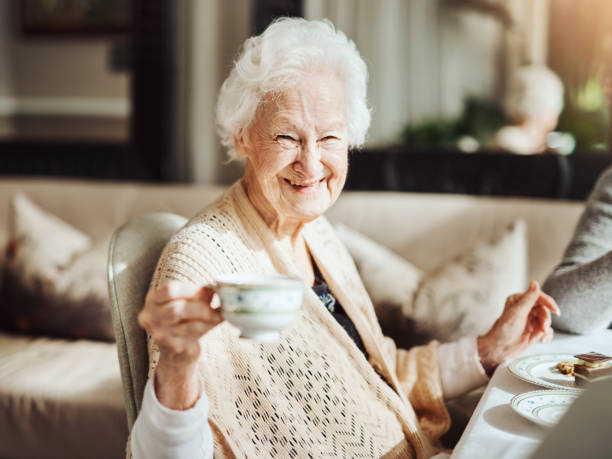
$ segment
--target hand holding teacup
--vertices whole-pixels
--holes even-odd
[[[200,389],[197,374],[197,362],[201,352],[199,339],[226,319],[239,328],[244,337],[265,341],[277,340],[281,330],[291,324],[298,315],[302,301],[303,282],[299,279],[284,276],[232,275],[219,278],[216,282],[214,288],[173,281],[149,290],[145,299],[145,304],[138,316],[138,322],[153,339],[160,351],[154,382],[157,399],[166,407],[180,410],[189,408],[198,398]],[[216,292],[221,299],[222,307],[212,304]]]
[[[279,338],[280,331],[290,325],[298,315],[301,306],[303,293],[303,282],[300,278],[277,275],[233,274],[218,278],[212,288],[207,286],[201,287],[179,282],[170,282],[148,292],[144,307],[138,317],[139,323],[153,338],[164,357],[179,365],[187,365],[196,361],[200,354],[199,339],[205,334],[225,319],[240,329],[243,337],[268,342]],[[213,306],[213,297],[216,292],[221,300],[221,308]]]
[[[198,400],[200,388],[197,373],[197,363],[201,351],[199,339],[224,320],[219,309],[212,306],[214,291],[208,287],[202,287],[180,282],[170,282],[155,288],[150,289],[145,298],[145,304],[138,316],[138,322],[154,340],[160,352],[155,373],[154,385],[158,400],[169,409],[182,410],[189,408]]]
[[[174,281],[149,290],[145,299],[145,304],[138,317],[138,322],[149,334],[154,340],[163,356],[178,365],[188,364],[198,359],[200,352],[198,339],[224,320],[219,309],[212,306],[214,290],[208,287],[201,287],[186,283]]]

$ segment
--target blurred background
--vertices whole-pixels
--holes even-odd
[[[368,65],[370,75],[369,100],[374,116],[365,149],[351,153],[348,189],[440,192],[584,199],[598,174],[612,162],[610,149],[611,121],[603,83],[612,65],[612,1],[603,0],[277,0],[0,0],[0,176],[48,176],[84,179],[168,182],[229,183],[239,177],[241,164],[228,164],[215,134],[214,114],[217,92],[243,39],[262,31],[275,17],[289,15],[313,19],[328,18],[354,41]],[[509,100],[523,93],[512,84],[518,69],[546,68],[561,80],[563,107],[536,146],[519,151],[499,141],[502,128],[514,135],[526,126],[526,118],[510,110]],[[531,105],[540,108],[547,104],[539,97],[547,90],[538,88],[531,92]]]

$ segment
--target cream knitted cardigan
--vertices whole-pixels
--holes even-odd
[[[200,374],[209,403],[209,421],[214,437],[215,457],[428,457],[440,450],[438,440],[451,422],[444,404],[437,360],[436,343],[406,351],[396,348],[392,340],[383,336],[372,305],[350,256],[325,218],[321,217],[303,227],[302,231],[308,247],[330,288],[354,323],[367,349],[369,361],[308,286],[300,316],[277,343],[265,344],[239,338],[240,331],[225,321],[201,338]],[[278,240],[256,212],[239,181],[211,206],[193,218],[173,237],[164,250],[155,272],[152,285],[157,286],[172,279],[202,285],[211,283],[216,276],[228,273],[279,273],[299,275],[288,253],[287,241]],[[160,353],[154,342],[149,340],[150,378],[153,374]]]

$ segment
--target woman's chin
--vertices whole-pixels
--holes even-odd
[[[285,216],[290,216],[301,221],[306,222],[314,220],[324,214],[330,206],[329,199],[321,198],[323,199],[310,200],[306,200],[306,202],[301,202],[294,200],[290,202]]]

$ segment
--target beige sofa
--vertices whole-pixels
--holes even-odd
[[[77,341],[22,336],[0,333],[0,458],[117,458],[123,455],[127,431],[120,377],[115,345],[101,342]],[[427,271],[455,253],[457,249],[476,242],[492,231],[520,217],[526,221],[529,235],[529,276],[542,281],[559,259],[583,207],[582,203],[537,200],[401,193],[345,192],[328,214],[329,219],[340,221],[387,246]],[[0,179],[0,215],[5,223],[10,197],[17,191],[25,193],[34,202],[96,239],[106,238],[111,231],[131,217],[153,211],[167,211],[189,216],[213,200],[224,189],[219,187],[176,185],[142,185],[119,183],[99,183],[59,180]],[[0,226],[0,244],[5,245],[7,237],[5,224]]]

